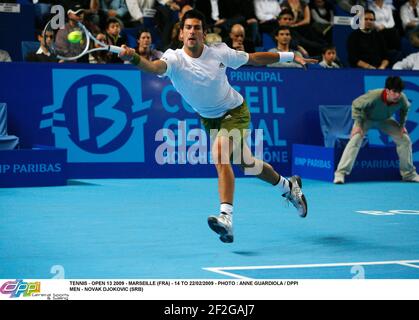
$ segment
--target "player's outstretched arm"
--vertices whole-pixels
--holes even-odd
[[[291,62],[293,61],[300,64],[304,66],[308,63],[317,63],[319,60],[308,58],[304,58],[298,55],[295,55],[291,52],[281,52],[277,53],[273,52],[257,52],[249,54],[249,59],[248,64],[256,66],[262,66],[278,62]]]
[[[118,56],[123,60],[128,61],[132,64],[137,66],[140,70],[154,74],[161,75],[165,73],[167,69],[167,65],[164,61],[160,60],[150,61],[142,58],[136,53],[134,49],[130,48],[125,45],[120,46],[124,50]]]

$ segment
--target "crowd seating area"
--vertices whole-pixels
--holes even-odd
[[[138,6],[147,2],[124,0],[119,1],[97,0],[76,1],[34,0],[20,0],[14,1],[8,0],[7,3],[20,5],[19,12],[11,12],[3,2],[3,10],[0,9],[0,49],[8,53],[12,61],[26,61],[29,53],[37,51],[40,45],[38,36],[47,21],[52,17],[51,8],[56,5],[62,5],[66,13],[74,4],[80,4],[86,11],[85,18],[87,25],[96,24],[93,33],[101,32],[106,33],[105,27],[108,17],[115,17],[121,21],[122,28],[120,35],[126,44],[134,48],[138,47],[139,30],[147,30],[152,36],[152,48],[157,49],[163,52],[169,48],[176,48],[180,43],[173,43],[174,32],[180,16],[186,8],[201,8],[211,0],[164,0],[148,1],[150,8],[139,8],[142,12],[142,18],[135,20],[135,14],[139,13],[133,9],[133,2]],[[336,61],[340,67],[354,67],[350,62],[347,45],[349,36],[354,30],[350,25],[334,22],[339,21],[338,17],[351,16],[348,10],[348,4],[359,5],[373,9],[378,3],[391,8],[393,24],[393,28],[400,39],[399,44],[391,50],[389,69],[397,62],[418,50],[409,37],[410,33],[401,18],[401,9],[407,1],[391,0],[378,0],[367,2],[352,0],[341,1],[335,0],[254,0],[242,1],[242,6],[247,8],[246,14],[239,10],[235,13],[228,12],[228,6],[235,4],[236,0],[221,0],[219,5],[218,20],[214,20],[214,12],[208,17],[209,33],[217,33],[222,41],[229,43],[230,39],[230,29],[234,24],[242,23],[246,31],[246,41],[251,42],[255,51],[267,51],[277,47],[275,32],[279,25],[279,17],[281,13],[271,12],[273,18],[270,25],[258,18],[261,14],[256,10],[263,2],[266,10],[274,3],[280,7],[279,12],[283,12],[289,8],[298,15],[298,10],[294,11],[294,4],[298,3],[304,13],[304,8],[309,8],[309,24],[303,25],[294,24],[290,26],[293,35],[297,33],[316,45],[316,40],[319,47],[335,46],[337,55]],[[305,51],[300,51],[305,55],[322,59],[322,52],[303,45]],[[328,17],[330,26],[326,28],[320,27],[321,32],[319,34],[319,16],[316,11]],[[376,20],[381,19],[380,13],[376,13]],[[417,0],[410,0],[413,4]],[[115,4],[120,7],[114,9]],[[310,38],[317,33],[316,37]]]

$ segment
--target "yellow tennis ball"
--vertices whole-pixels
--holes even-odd
[[[79,43],[81,41],[82,37],[82,32],[80,31],[72,31],[74,32],[70,32],[67,37],[68,41],[72,43]]]

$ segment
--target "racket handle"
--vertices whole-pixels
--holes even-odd
[[[109,45],[109,50],[110,52],[118,54],[124,50],[120,47],[111,45],[110,47]]]

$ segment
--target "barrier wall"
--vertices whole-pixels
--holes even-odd
[[[6,63],[0,63],[0,102],[6,102],[9,110],[9,133],[19,136],[22,148],[29,148],[36,144],[47,145],[68,149],[68,178],[176,177],[215,177],[214,167],[204,164],[209,161],[205,154],[198,157],[196,141],[200,140],[198,131],[189,131],[201,127],[198,117],[174,89],[169,80],[142,73],[128,65],[112,66],[104,65]],[[408,72],[345,70],[296,70],[265,68],[243,68],[229,71],[230,82],[245,96],[251,112],[253,129],[264,129],[263,152],[265,160],[269,161],[284,175],[291,175],[291,152],[293,143],[322,145],[323,139],[319,126],[318,105],[346,105],[366,90],[383,86],[385,78],[390,74],[400,74],[406,82],[406,93],[413,103],[407,124],[414,146],[414,161],[419,162],[419,73]],[[176,164],[159,165],[155,160],[164,157],[164,141],[158,137],[171,140],[179,128],[179,120],[181,129],[176,146]],[[381,146],[389,143],[387,137],[371,131],[370,141]],[[190,139],[181,132],[191,133]],[[194,165],[194,161],[203,163]]]
[[[12,61],[23,61],[21,43],[23,41],[33,41],[36,39],[35,24],[35,6],[32,4],[19,4],[17,7],[16,4],[12,4],[16,10],[17,11],[12,10],[9,12],[0,12],[0,49],[5,50],[10,54]],[[0,1],[6,3],[9,1]]]

